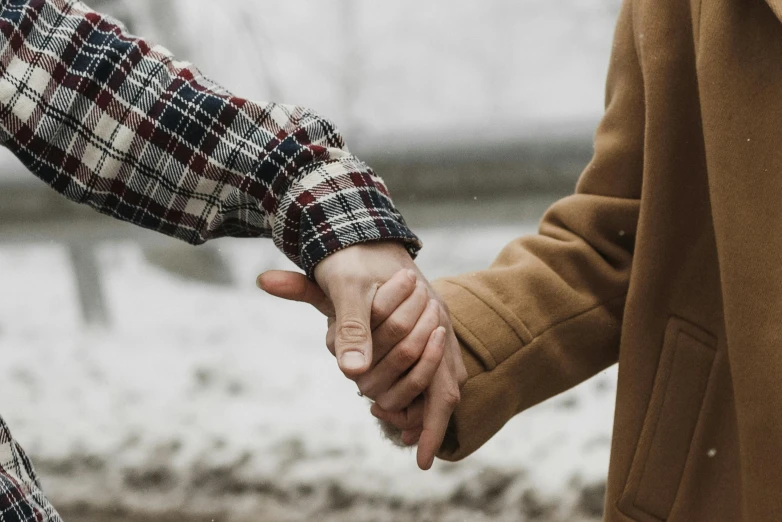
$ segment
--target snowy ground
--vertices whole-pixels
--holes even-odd
[[[290,266],[269,242],[229,241],[218,244],[239,285],[221,286],[184,281],[150,264],[134,242],[104,244],[100,254],[113,324],[108,330],[85,330],[80,320],[66,251],[56,244],[0,245],[0,377],[3,415],[35,461],[51,497],[73,521],[97,522],[154,520],[189,521],[325,521],[592,520],[600,514],[608,456],[615,387],[614,369],[516,418],[479,452],[459,464],[438,463],[430,473],[417,470],[412,453],[391,447],[381,437],[354,385],[342,377],[322,341],[326,329],[320,316],[306,308],[272,299],[253,287],[254,275],[269,268]],[[533,228],[485,226],[476,228],[425,229],[420,232],[427,246],[419,263],[430,278],[484,267],[506,241]]]

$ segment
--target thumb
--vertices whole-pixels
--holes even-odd
[[[332,303],[318,285],[302,274],[294,272],[275,270],[271,270],[259,275],[256,281],[258,287],[269,294],[283,299],[307,303],[313,306],[328,317],[335,317],[335,312]]]
[[[332,296],[336,314],[335,353],[340,367],[345,375],[352,378],[361,375],[370,368],[372,360],[371,307],[377,288],[373,286],[368,288],[357,288],[353,286],[342,288]]]

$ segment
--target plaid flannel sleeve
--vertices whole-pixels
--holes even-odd
[[[62,519],[41,490],[41,485],[29,459],[19,444],[12,436],[4,420],[0,416],[0,522],[62,522]]]
[[[175,60],[166,49],[125,33],[118,23],[75,0],[0,0],[0,139],[36,175],[65,196],[112,216],[196,244],[221,236],[270,237],[287,256],[312,276],[315,265],[329,254],[353,244],[377,240],[399,240],[414,256],[421,245],[393,204],[384,183],[368,166],[350,154],[333,123],[304,108],[281,104],[252,102],[234,96],[202,76],[193,65]]]

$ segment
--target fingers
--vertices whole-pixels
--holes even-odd
[[[411,262],[404,248],[395,244],[354,246],[332,255],[316,267],[315,276],[320,287],[302,275],[290,272],[270,271],[258,277],[258,286],[272,295],[286,299],[309,303],[333,319],[326,342],[337,358],[343,373],[356,381],[364,394],[371,397],[384,393],[382,405],[372,406],[378,415],[400,415],[406,410],[405,416],[391,419],[402,426],[402,440],[409,445],[418,442],[418,464],[421,469],[429,469],[442,442],[452,413],[459,401],[459,372],[455,378],[448,362],[452,348],[448,330],[446,342],[442,340],[441,319],[443,309],[438,302],[421,296],[414,279],[415,270],[385,271],[392,266],[411,268]],[[375,367],[367,374],[373,360],[373,329],[377,330],[378,344],[382,346]],[[430,385],[423,394],[425,400],[415,399],[429,380]],[[392,283],[385,288],[377,286],[383,281]],[[408,317],[418,317],[413,327]],[[383,353],[388,345],[395,347],[387,353]],[[413,404],[404,411],[405,402]]]
[[[403,302],[410,297],[416,289],[417,275],[415,271],[411,269],[403,269],[398,272],[390,279],[378,289],[372,304],[372,326],[373,330],[391,316]]]
[[[388,439],[398,446],[407,447],[415,445],[419,441],[422,430],[424,402],[422,395],[408,408],[399,412],[387,412],[374,403],[371,411],[374,416],[379,419],[381,428]]]
[[[412,446],[418,443],[420,439],[422,431],[419,427],[418,429],[407,430],[402,433],[401,438],[402,442],[407,446]]]
[[[399,379],[402,374],[410,369],[421,357],[433,332],[439,326],[439,302],[431,300],[410,334],[400,342],[369,372],[359,377],[356,381],[360,391],[365,395],[374,399],[389,389]]]
[[[380,420],[389,424],[402,431],[421,430],[423,426],[424,406],[424,399],[422,395],[416,399],[409,407],[401,411],[390,412],[385,410],[377,403],[373,404],[370,410],[371,414]]]
[[[337,286],[331,294],[336,314],[334,349],[340,368],[347,377],[354,379],[368,370],[372,361],[372,344],[370,323],[371,306],[378,288],[366,280],[353,280]]]
[[[460,388],[451,375],[447,364],[444,360],[440,366],[427,393],[424,411],[423,428],[418,442],[417,461],[420,469],[427,470],[431,468],[436,454],[441,446],[445,436],[446,430],[452,414],[460,400]]]
[[[329,299],[316,283],[299,273],[286,271],[272,270],[259,275],[256,281],[258,287],[271,295],[288,300],[303,302],[310,304],[327,316],[334,316],[334,308]]]
[[[429,302],[428,293],[424,283],[419,282],[414,285],[414,291],[376,328],[373,332],[374,362],[378,363],[392,349],[412,332]]]
[[[430,386],[443,358],[446,333],[445,327],[439,327],[431,334],[420,360],[409,373],[391,387],[387,392],[380,395],[376,398],[376,403],[386,411],[399,411],[411,404],[415,398],[422,394]]]

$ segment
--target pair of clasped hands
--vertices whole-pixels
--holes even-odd
[[[378,418],[388,437],[404,446],[417,446],[417,464],[423,470],[429,470],[444,439],[450,418],[460,399],[460,391],[467,378],[458,342],[454,334],[447,308],[415,265],[403,246],[395,241],[356,245],[337,252],[319,263],[314,274],[317,285],[298,272],[270,271],[258,276],[258,286],[270,295],[311,304],[328,318],[327,346],[336,358],[343,373],[357,384],[360,393],[372,400],[371,413]]]

